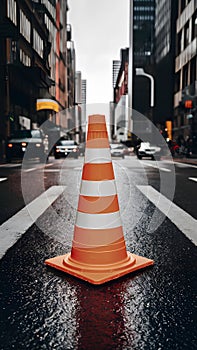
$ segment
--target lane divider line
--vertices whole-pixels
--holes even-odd
[[[191,177],[189,177],[189,180],[196,182],[197,182],[197,178]]]
[[[36,168],[29,168],[31,169],[26,169],[22,171],[24,172],[30,172],[36,170]]]
[[[190,239],[196,246],[197,244],[197,233],[196,229],[197,225],[197,220],[195,219],[190,215],[182,209],[172,202],[159,192],[149,185],[145,186],[141,185],[137,185],[137,187],[148,199],[150,201],[165,215],[166,215],[175,226],[186,235],[186,237]]]
[[[0,226],[0,260],[4,256],[7,250],[14,245],[17,241],[34,223],[46,210],[63,192],[66,186],[52,186],[26,206],[14,215]]]
[[[0,167],[5,168],[10,168],[19,167],[23,164],[20,163],[18,164],[1,164]]]
[[[44,169],[45,174],[47,171],[48,173],[53,172],[59,172],[62,170],[60,169]]]
[[[171,172],[171,170],[169,169],[157,166],[158,165],[150,164],[151,163],[141,161],[140,163],[141,163],[148,166],[152,167],[165,172]]]
[[[197,166],[189,163],[185,163],[176,161],[172,162],[174,161],[164,160],[165,163],[172,164],[177,166],[178,164],[178,166],[182,165],[186,168],[187,167],[197,168]]]
[[[0,178],[0,182],[6,181],[8,179],[6,178]]]

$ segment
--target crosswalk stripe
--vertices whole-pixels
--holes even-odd
[[[153,188],[152,186],[148,185],[147,186],[143,185],[138,185],[137,187],[155,206],[174,223],[176,227],[180,230],[196,245],[197,245],[197,233],[196,229],[197,225],[197,220],[180,208],[175,204],[168,199],[163,195]]]
[[[8,249],[15,244],[20,237],[30,228],[33,224],[46,210],[63,192],[66,186],[52,186],[17,213],[14,215],[0,226],[0,239],[1,243],[0,250],[0,258],[2,258]]]

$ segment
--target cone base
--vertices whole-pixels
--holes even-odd
[[[110,264],[101,266],[101,265],[90,266],[72,261],[71,254],[69,253],[65,255],[59,256],[45,260],[45,264],[50,266],[62,271],[79,278],[93,284],[102,284],[114,279],[116,279],[127,274],[146,267],[154,264],[153,260],[149,259],[127,252],[128,256],[126,262],[121,262],[117,264]]]

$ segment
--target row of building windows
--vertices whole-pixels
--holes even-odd
[[[139,2],[143,2],[150,3],[150,2],[154,3],[156,1],[154,0],[134,0],[134,5],[137,1],[137,4]]]
[[[16,26],[17,24],[17,16],[16,5],[16,1],[14,0],[7,0],[7,16]]]
[[[51,15],[55,20],[56,17],[56,10],[54,6],[49,2],[51,1],[45,0],[41,0],[42,4],[44,4]]]
[[[20,10],[20,32],[26,40],[30,43],[31,41],[31,23],[23,12],[24,11]],[[35,29],[33,27],[33,47],[38,54],[43,58],[44,48],[44,44],[42,39]],[[7,0],[7,16],[16,26],[17,24],[17,10],[16,1],[14,0]],[[28,65],[30,64],[29,59],[28,57],[24,56],[25,54],[20,51],[20,59],[23,64]]]
[[[33,47],[38,54],[43,58],[43,52],[44,46],[42,38],[40,36],[34,28],[33,31]]]
[[[134,6],[134,11],[154,11],[155,8],[152,6]]]
[[[189,44],[194,40],[197,35],[197,23],[195,24],[196,19],[194,15],[186,24],[178,34],[177,38],[176,55],[178,55],[183,51],[184,51]]]
[[[135,17],[134,15],[134,20],[141,20],[139,21],[148,20],[153,21],[154,20],[154,16],[149,16],[147,15],[143,16],[139,15],[139,17],[137,14]]]
[[[20,33],[25,37],[28,42],[30,42],[31,36],[31,26],[30,22],[25,15],[21,9],[20,11]]]
[[[29,56],[21,49],[20,50],[20,62],[26,66],[31,66],[31,60]]]

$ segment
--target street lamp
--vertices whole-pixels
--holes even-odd
[[[154,79],[152,75],[145,73],[143,68],[137,68],[135,69],[136,71],[136,75],[139,76],[144,76],[150,79],[151,83],[151,91],[150,106],[153,107],[154,107]]]

